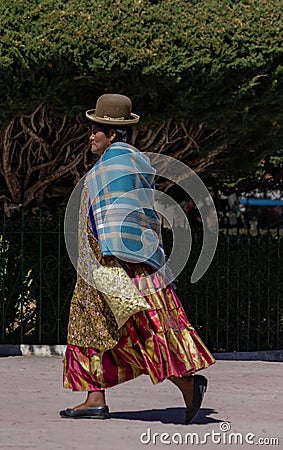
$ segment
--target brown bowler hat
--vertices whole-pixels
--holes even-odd
[[[132,104],[131,100],[127,96],[118,94],[109,94],[111,93],[102,95],[97,99],[96,108],[86,111],[86,117],[91,120],[98,123],[116,125],[132,125],[138,123],[140,117],[137,115],[131,112],[132,108]]]

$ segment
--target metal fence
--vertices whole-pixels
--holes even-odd
[[[69,260],[65,247],[63,231],[63,217],[61,213],[57,217],[47,216],[41,210],[38,217],[31,217],[27,219],[23,210],[20,217],[8,219],[3,214],[0,226],[0,252],[1,321],[0,338],[2,343],[47,343],[51,344],[64,343],[66,339],[67,326],[69,306],[75,279],[75,271]]]
[[[187,285],[188,275],[195,263],[192,259],[180,278],[180,296],[190,319],[203,338],[214,351],[245,351],[275,349],[282,348],[283,315],[282,294],[282,237],[278,235],[267,234],[261,235],[238,234],[234,235],[221,231],[215,257],[207,273],[197,284]],[[196,238],[197,243],[194,258],[199,254],[201,246],[201,238],[198,234]]]
[[[190,321],[212,351],[240,351],[278,349],[282,347],[283,315],[282,292],[282,230],[257,230],[256,234],[239,230],[222,230],[214,259],[208,271],[198,283],[190,284],[189,280],[202,246],[202,238],[201,231],[197,230],[193,233],[192,251],[188,263],[176,282],[178,294],[182,301]],[[0,306],[1,310],[0,343],[65,344],[66,339],[69,308],[76,275],[66,251],[63,232],[63,212],[55,217],[43,211],[36,217],[26,217],[23,210],[20,215],[9,219],[3,213],[0,220]],[[165,230],[164,235],[165,246],[170,250],[171,233]]]

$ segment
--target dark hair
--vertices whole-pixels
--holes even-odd
[[[102,124],[95,122],[94,124],[93,122],[91,129],[96,131],[101,131],[108,137],[113,130],[116,134],[115,138],[112,142],[120,142],[131,143],[132,133],[132,127],[130,126],[117,126],[109,124]]]

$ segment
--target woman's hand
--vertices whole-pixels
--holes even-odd
[[[111,266],[115,265],[116,259],[116,257],[111,255],[103,256],[101,255],[98,259],[99,263],[103,266]]]

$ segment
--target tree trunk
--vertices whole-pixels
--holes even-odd
[[[0,135],[1,154],[0,169],[1,186],[0,191],[0,201],[7,215],[23,207],[30,209],[36,209],[42,206],[61,206],[65,205],[73,188],[78,181],[94,163],[96,158],[90,153],[88,142],[89,133],[87,125],[79,116],[74,118],[66,117],[61,118],[55,117],[50,109],[41,103],[32,114],[14,118]],[[213,148],[213,140],[219,136],[219,130],[208,130],[204,124],[193,124],[190,120],[177,123],[171,118],[161,124],[151,127],[135,128],[133,135],[133,142],[140,150],[165,154],[182,161],[198,173],[202,172],[214,163],[216,157],[226,150],[225,146]],[[168,180],[158,180],[157,187],[165,191],[173,184]]]

